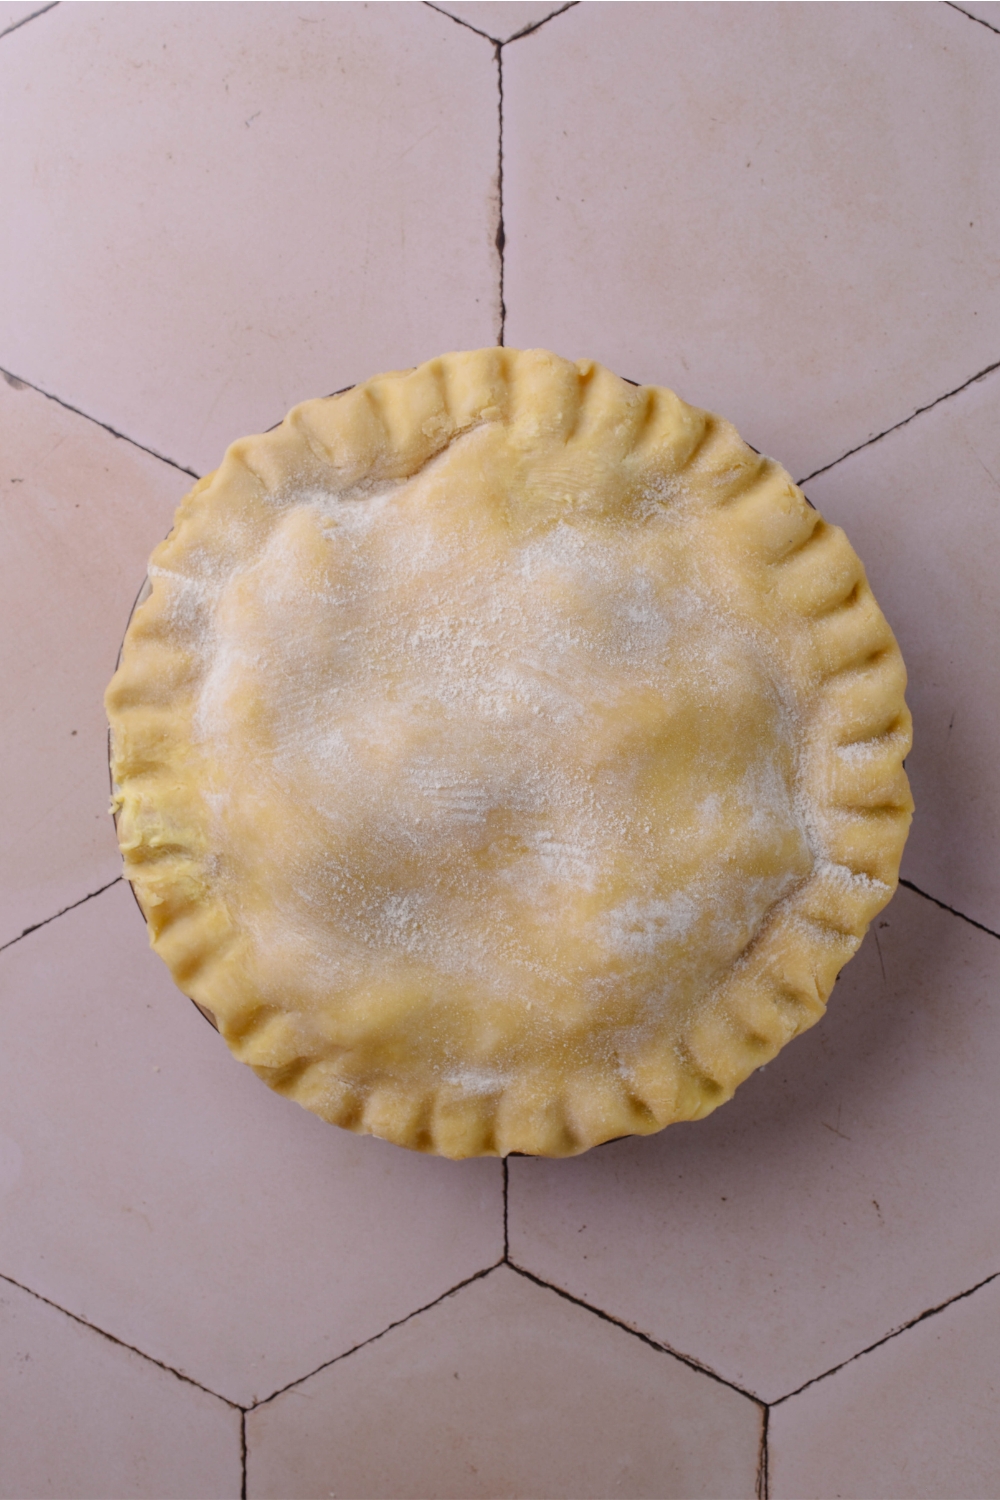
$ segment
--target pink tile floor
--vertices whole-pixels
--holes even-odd
[[[1000,4],[544,4],[0,3],[0,432],[2,683],[0,914],[0,1496],[747,1497],[1000,1497],[1000,651]],[[837,986],[828,1016],[707,1120],[561,1162],[431,1160],[333,1130],[256,1083],[169,981],[122,881],[110,818],[101,698],[146,561],[191,479],[217,464],[229,440],[274,424],[294,402],[439,353],[498,341],[590,357],[729,415],[751,443],[784,461],[859,550],[909,663],[916,742],[908,767],[919,807],[898,893]]]

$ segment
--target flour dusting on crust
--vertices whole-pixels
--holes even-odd
[[[275,432],[233,445],[219,471],[196,485],[150,565],[151,596],[137,607],[108,696],[119,841],[155,945],[182,988],[215,1017],[231,1048],[273,1086],[334,1123],[454,1157],[488,1153],[574,1154],[601,1140],[706,1115],[793,1036],[819,1019],[836,976],[893,890],[912,805],[902,765],[911,737],[901,657],[845,536],[817,516],[780,466],[751,452],[728,424],[655,387],[633,388],[590,362],[501,349],[449,356],[296,409]]]

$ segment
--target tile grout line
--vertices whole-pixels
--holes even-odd
[[[829,463],[818,468],[803,478],[795,481],[800,488],[820,475],[824,474],[855,454],[877,443],[887,436],[905,426],[915,419],[956,395],[1000,368],[1000,359],[973,375],[956,387],[915,410],[911,414],[863,442],[848,450]]]
[[[427,7],[444,16],[454,23],[495,44],[500,44],[498,40],[479,28],[474,26],[469,22],[458,17],[434,2],[434,0],[423,0]]]
[[[508,1215],[509,1193],[509,1172],[508,1161],[506,1157],[502,1158],[503,1173],[502,1185],[503,1190],[503,1263],[510,1265],[509,1248],[509,1232]]]
[[[24,938],[69,912],[95,898],[123,880],[123,876],[119,875],[105,885],[79,899],[65,907],[51,916],[26,928],[17,936],[0,945],[0,953],[19,942]]]
[[[423,0],[427,7],[446,17],[454,23],[497,45],[502,46],[532,34],[560,15],[577,5],[580,0],[568,0],[540,20],[530,23],[520,30],[503,39],[492,35],[475,26],[471,22],[457,16],[432,0]]]
[[[133,1353],[145,1361],[170,1374],[179,1380],[222,1402],[232,1409],[243,1411],[239,1404],[204,1385],[192,1377],[121,1339],[53,1301],[7,1274],[0,1272],[0,1282],[7,1282],[47,1306],[119,1347]]]
[[[450,12],[432,0],[423,0],[427,7],[446,17],[453,22],[492,43],[497,71],[498,103],[498,127],[497,184],[498,220],[494,240],[499,260],[499,322],[497,345],[503,348],[505,344],[506,306],[505,299],[505,246],[506,240],[504,210],[504,105],[503,48],[510,43],[533,34],[553,20],[578,4],[580,0],[568,0],[539,21],[532,23],[505,39],[495,37]]]
[[[772,1409],[797,1396],[814,1385],[832,1376],[850,1364],[862,1358],[926,1320],[939,1314],[955,1303],[970,1297],[976,1292],[1000,1278],[1000,1271],[993,1273],[971,1287],[957,1293],[943,1302],[927,1309],[912,1319],[902,1324],[860,1351],[820,1374],[810,1379],[795,1389],[767,1404]]]
[[[768,1404],[760,1397],[722,1376],[707,1366],[636,1329],[614,1316],[531,1272],[513,1260],[505,1262],[517,1274],[539,1286],[549,1290],[563,1299],[620,1329],[658,1352],[673,1358],[695,1371],[713,1380],[749,1400],[762,1409]]]
[[[505,1263],[501,1259],[478,1271],[450,1288],[428,1303],[386,1326],[377,1333],[335,1356],[299,1377],[271,1392],[268,1396],[255,1401],[243,1409],[249,1414],[336,1364],[383,1338],[389,1333],[428,1311],[475,1282],[487,1277]]]
[[[14,390],[30,389],[99,427],[116,438],[123,441],[196,480],[201,477],[193,470],[141,443],[95,417],[39,386],[1,367],[0,375]]]
[[[769,1423],[770,1407],[764,1404],[762,1411],[761,1434],[758,1453],[758,1464],[755,1493],[757,1500],[769,1500]]]
[[[1000,35],[1000,28],[994,26],[989,22],[977,16],[952,0],[945,0],[945,2],[950,8],[954,9],[971,21],[975,22],[987,28],[996,34]]]
[[[504,105],[502,43],[496,42],[494,54],[497,71],[498,103],[498,142],[497,177],[498,221],[494,242],[496,246],[499,263],[499,327],[497,343],[500,347],[504,347],[506,314],[505,295],[505,246],[506,240],[504,218]]]
[[[908,880],[900,877],[898,883],[902,886],[962,920],[977,929],[1000,940],[1000,934],[920,889]]]
[[[247,1500],[247,1449],[246,1426],[246,1410],[241,1408],[240,1415],[240,1439],[241,1461],[241,1500]]]
[[[44,5],[37,10],[15,22],[0,32],[0,39],[46,13],[58,5],[59,0],[50,0],[50,3]]]
[[[505,45],[533,34],[560,15],[579,4],[581,0],[566,0],[566,2],[538,21],[531,23],[505,39]]]

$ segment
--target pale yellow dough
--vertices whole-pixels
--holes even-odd
[[[893,891],[912,806],[902,762],[911,741],[902,658],[843,532],[823,522],[778,464],[755,455],[728,424],[655,387],[634,388],[598,366],[542,353],[492,349],[444,357],[294,410],[276,432],[232,445],[220,469],[194,487],[150,564],[151,596],[135,613],[108,697],[121,851],[157,948],[181,988],[211,1012],[233,1051],[271,1085],[332,1122],[453,1158],[485,1153],[575,1154],[604,1140],[706,1115],[787,1041],[819,1019],[837,974]]]

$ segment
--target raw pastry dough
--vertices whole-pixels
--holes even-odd
[[[233,444],[219,470],[196,485],[150,564],[151,597],[136,610],[108,697],[120,844],[156,948],[184,991],[212,1013],[232,1050],[271,1085],[332,1122],[454,1158],[484,1153],[574,1154],[604,1140],[706,1115],[792,1037],[818,1020],[837,974],[893,891],[912,806],[902,762],[911,741],[902,658],[843,532],[823,522],[778,464],[753,454],[730,425],[655,387],[634,388],[593,363],[492,348],[449,356],[295,409],[276,432]]]

